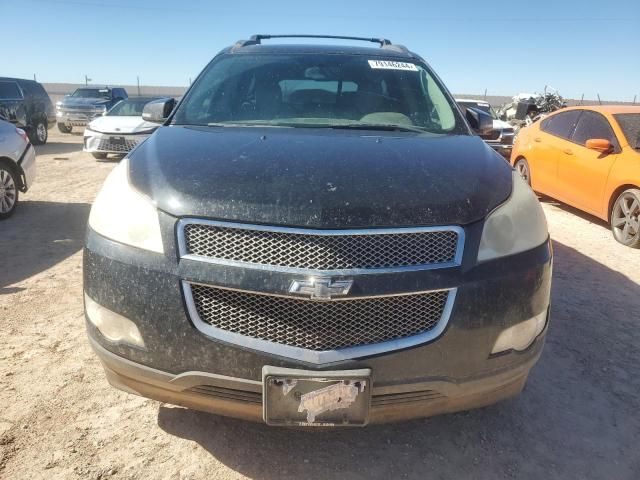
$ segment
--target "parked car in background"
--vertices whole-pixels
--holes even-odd
[[[37,145],[46,143],[48,136],[48,130],[56,124],[56,117],[52,102],[41,84],[32,80],[14,78],[0,77],[0,115],[27,133],[32,144]]]
[[[465,99],[455,99],[459,106],[465,111],[469,107],[481,110],[491,115],[493,119],[493,129],[488,133],[480,135],[483,140],[506,158],[510,158],[514,137],[514,129],[512,125],[500,119],[489,103],[483,100]]]
[[[6,219],[13,214],[18,204],[20,192],[25,192],[30,188],[35,179],[36,173],[36,158],[35,151],[26,132],[0,117],[0,220]]]
[[[387,422],[484,406],[520,393],[542,350],[548,323],[552,256],[546,222],[538,199],[519,175],[473,132],[483,133],[493,128],[490,115],[469,107],[466,120],[439,78],[419,55],[383,39],[359,39],[381,47],[306,44],[263,44],[270,36],[257,36],[220,51],[199,76],[175,110],[167,99],[147,103],[142,117],[164,125],[129,154],[108,176],[91,209],[83,258],[85,314],[90,343],[101,360],[109,381],[116,387],[167,402],[282,426],[362,426],[370,422]]]
[[[56,114],[59,130],[63,133],[70,133],[74,126],[85,126],[93,119],[104,114],[117,103],[122,100],[128,98],[128,94],[124,88],[112,87],[104,86],[106,87],[85,87],[79,88],[72,94],[66,96],[56,104]]]
[[[138,144],[149,136],[160,125],[143,120],[142,115],[144,106],[151,101],[158,100],[169,100],[176,104],[174,99],[158,97],[130,97],[119,102],[104,115],[93,120],[86,127],[84,133],[84,151],[91,153],[95,158],[100,159],[106,158],[108,154],[125,155]]]
[[[573,206],[609,222],[615,239],[622,244],[640,249],[640,106],[590,106],[568,108],[560,110],[529,126],[520,130],[511,158],[513,165],[534,190]]]

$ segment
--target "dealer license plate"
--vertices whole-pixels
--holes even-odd
[[[265,422],[270,425],[283,426],[365,426],[368,422],[371,397],[371,369],[333,371],[312,371],[264,366],[263,371],[263,414]]]

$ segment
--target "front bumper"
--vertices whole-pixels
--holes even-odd
[[[484,406],[517,394],[522,389],[529,371],[540,355],[546,329],[526,351],[492,355],[491,350],[501,331],[548,309],[551,278],[551,250],[549,242],[527,252],[479,265],[475,263],[482,224],[468,227],[464,259],[461,267],[413,272],[375,275],[380,288],[424,289],[457,288],[456,301],[446,329],[436,340],[405,349],[325,364],[312,364],[212,339],[197,330],[186,310],[181,283],[183,279],[211,284],[247,277],[246,273],[229,266],[216,266],[186,259],[178,260],[173,249],[175,219],[161,213],[166,254],[160,255],[145,252],[110,241],[89,230],[84,255],[84,286],[86,294],[101,305],[133,321],[144,339],[145,349],[110,342],[87,320],[87,328],[92,345],[103,363],[109,381],[118,388],[158,400],[251,420],[262,420],[262,369],[264,365],[320,371],[371,368],[373,387],[371,422],[394,421]],[[266,281],[269,274],[263,272],[264,278],[254,279],[257,284]]]
[[[511,144],[505,144],[493,142],[487,142],[487,144],[499,153],[506,158],[510,158],[513,147],[513,145]]]
[[[22,191],[25,192],[31,187],[36,177],[36,155],[35,148],[29,143],[26,149],[18,163],[18,165],[22,171],[23,180],[22,181]]]
[[[76,111],[70,112],[57,110],[56,115],[56,122],[68,127],[85,126],[96,118],[102,116],[102,111],[87,110],[85,111]]]
[[[97,132],[89,129],[85,129],[83,147],[83,151],[91,153],[120,154],[126,154],[151,135],[150,133],[142,134],[130,134],[108,133]]]
[[[179,374],[172,374],[130,361],[111,352],[100,345],[97,341],[90,338],[90,344],[102,363],[107,379],[112,386],[124,391],[163,402],[246,420],[263,422],[262,383],[258,381],[227,376],[199,371],[190,371]],[[374,386],[369,421],[373,423],[382,423],[430,416],[486,406],[519,394],[524,387],[530,370],[540,355],[543,340],[539,338],[533,348],[534,353],[524,362],[514,367],[492,372],[482,378],[473,378],[457,382],[436,379],[404,385]]]

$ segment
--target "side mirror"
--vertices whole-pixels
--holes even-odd
[[[609,153],[613,151],[614,147],[609,140],[605,139],[588,139],[585,143],[585,147],[602,153]]]
[[[490,133],[493,129],[493,119],[491,115],[481,110],[471,107],[466,108],[466,118],[474,131],[480,135],[485,135]]]
[[[167,98],[163,99],[155,100],[148,103],[144,106],[142,116],[143,120],[155,123],[164,123],[172,111],[175,105],[175,99],[171,98]]]

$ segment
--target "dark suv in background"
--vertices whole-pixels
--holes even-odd
[[[15,78],[0,77],[0,116],[26,131],[32,144],[36,145],[46,143],[48,136],[48,129],[55,125],[56,118],[52,102],[41,84],[35,81]]]
[[[103,87],[85,87],[76,89],[74,93],[66,96],[56,104],[56,114],[59,130],[63,133],[70,133],[74,126],[85,126],[93,119],[104,114],[117,103],[129,97],[124,88],[112,87],[105,86]]]

